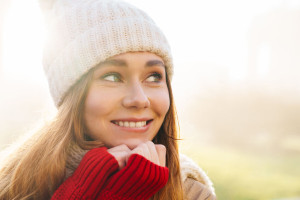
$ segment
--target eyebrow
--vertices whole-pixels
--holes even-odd
[[[124,60],[116,59],[111,59],[107,60],[101,63],[101,65],[105,65],[118,66],[122,66],[120,67],[125,66],[126,68],[127,64]]]
[[[126,67],[128,66],[125,60],[119,59],[111,59],[107,60],[101,63],[101,65],[109,65],[113,66]],[[165,65],[162,61],[158,60],[150,60],[146,62],[145,67],[149,67],[158,66],[165,67]]]
[[[145,66],[148,67],[156,66],[160,66],[165,67],[165,65],[162,61],[158,60],[151,60],[147,62]]]

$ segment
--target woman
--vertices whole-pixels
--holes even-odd
[[[171,53],[166,38],[152,20],[144,12],[125,2],[110,0],[58,0],[54,1],[41,2],[49,28],[49,38],[44,49],[44,67],[48,80],[51,94],[58,109],[56,118],[21,144],[15,145],[15,149],[0,166],[0,199],[172,199],[216,199],[211,182],[201,169],[185,156],[178,156],[176,115],[170,82],[173,72]]]

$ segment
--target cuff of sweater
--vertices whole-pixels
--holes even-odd
[[[135,199],[148,199],[165,186],[168,180],[169,172],[168,168],[157,165],[148,160],[142,156],[137,154],[131,155],[125,168],[124,168],[117,173],[111,177],[111,179],[108,184],[104,193],[103,194],[106,198],[104,199],[118,199],[122,198]]]
[[[85,197],[93,195],[99,191],[107,180],[109,176],[118,171],[119,166],[117,161],[111,154],[107,152],[107,147],[102,147],[93,149],[86,153],[79,165],[72,176],[70,177],[74,182],[79,191],[80,195],[81,196]]]

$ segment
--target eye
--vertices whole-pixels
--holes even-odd
[[[100,77],[104,80],[112,82],[120,82],[121,80],[121,78],[119,74],[117,73],[107,73],[109,74],[105,74],[104,76]]]
[[[156,82],[157,83],[161,81],[162,79],[162,75],[158,73],[154,73],[150,75],[146,80],[148,82]]]

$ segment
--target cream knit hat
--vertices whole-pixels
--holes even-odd
[[[48,28],[48,35],[44,49],[43,64],[48,81],[51,94],[57,107],[59,107],[63,100],[66,93],[80,78],[84,74],[90,69],[109,58],[116,55],[127,52],[147,51],[155,54],[159,56],[164,60],[168,75],[171,79],[173,72],[172,59],[169,45],[164,35],[151,18],[146,13],[135,7],[125,2],[116,0],[40,0],[41,5],[46,17],[46,24]]]

